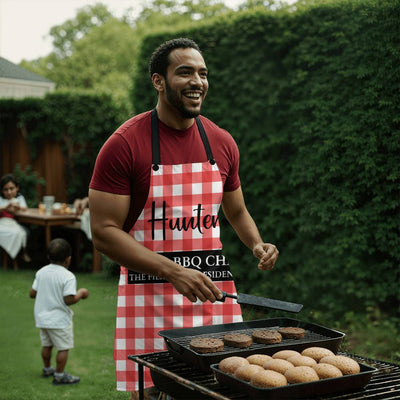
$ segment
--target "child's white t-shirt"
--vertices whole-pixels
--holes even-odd
[[[55,329],[62,329],[68,326],[72,321],[73,312],[64,301],[64,296],[72,295],[76,295],[76,279],[75,275],[63,266],[55,264],[50,264],[37,271],[32,287],[37,292],[35,300],[34,313],[36,327],[40,328]]]

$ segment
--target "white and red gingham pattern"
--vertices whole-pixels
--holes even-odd
[[[185,297],[178,293],[170,283],[144,284],[125,285],[128,269],[121,267],[121,273],[119,289],[115,338],[114,358],[116,362],[117,390],[126,391],[133,391],[138,390],[138,364],[128,360],[128,355],[147,353],[165,350],[164,339],[158,335],[159,331],[167,329],[211,325],[236,322],[242,322],[240,306],[234,299],[227,298],[224,303],[218,302],[192,303]],[[230,293],[237,293],[233,281],[222,281],[214,282],[221,290]],[[149,370],[145,368],[144,381],[146,387],[153,386]]]
[[[192,303],[176,291],[170,283],[153,283],[127,284],[128,269],[121,267],[118,297],[114,355],[117,379],[117,390],[126,391],[138,390],[138,377],[137,364],[127,359],[128,355],[139,354],[164,350],[164,340],[158,334],[160,330],[237,322],[242,321],[241,309],[235,300],[226,299],[225,303],[218,302]],[[130,232],[145,247],[160,253],[169,252],[218,250],[222,247],[219,237],[219,223],[209,229],[204,229],[201,234],[197,229],[181,230],[165,230],[165,241],[161,228],[155,232],[155,240],[152,240],[152,227],[149,221],[152,217],[152,205],[155,200],[157,207],[156,218],[162,217],[162,203],[166,201],[166,212],[168,218],[189,218],[197,216],[196,208],[201,204],[202,214],[217,217],[223,193],[221,177],[216,164],[212,165],[208,162],[178,165],[161,165],[158,171],[152,170],[149,195],[141,215]],[[230,293],[237,293],[233,280],[213,282],[223,291]],[[153,386],[149,372],[146,368],[144,379],[145,387]]]
[[[216,164],[212,165],[208,162],[202,163],[171,165],[160,165],[158,171],[152,171],[149,195],[149,199],[156,201],[156,218],[161,218],[163,211],[163,201],[165,201],[168,211],[166,225],[171,219],[175,221],[178,217],[181,224],[184,217],[186,222],[192,217],[197,218],[197,208],[200,203],[202,207],[201,216],[212,215],[217,218],[223,194],[223,188],[219,170]],[[134,238],[153,251],[162,252],[184,251],[217,249],[221,249],[219,221],[211,229],[203,229],[201,234],[198,229],[186,231],[175,229],[165,229],[166,236],[164,241],[161,221],[155,224],[155,236],[152,240],[152,226],[148,222],[152,217],[152,207],[145,207],[134,226]]]

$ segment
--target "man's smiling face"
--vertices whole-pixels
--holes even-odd
[[[207,69],[202,55],[196,50],[192,48],[185,49],[179,48],[172,51],[169,56],[170,63],[167,70],[167,75],[165,78],[165,91],[167,103],[180,113],[181,118],[194,118],[200,114],[202,104],[206,96],[208,90]]]

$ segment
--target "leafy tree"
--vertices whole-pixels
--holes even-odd
[[[173,25],[172,21],[181,23],[184,22],[197,21],[206,18],[214,17],[232,10],[221,1],[205,0],[196,0],[192,1],[188,0],[155,0],[143,9],[136,21],[139,26],[142,23],[149,24],[155,17],[162,21],[164,26],[169,26]]]
[[[199,20],[223,13],[229,10],[223,3],[210,0],[187,1],[169,0],[155,0],[146,6],[135,20],[131,21],[128,13],[120,19],[113,16],[104,5],[100,4],[85,7],[79,10],[75,18],[67,20],[63,24],[51,28],[50,35],[53,39],[54,51],[47,56],[31,61],[23,61],[20,65],[57,83],[57,89],[75,88],[93,89],[97,91],[111,94],[118,105],[125,104],[128,114],[130,86],[142,37],[156,30],[164,30],[197,22]]]
[[[240,5],[239,6],[239,10],[246,10],[251,9],[257,7],[273,8],[277,6],[277,5],[281,5],[281,2],[274,0],[247,0]]]
[[[50,36],[53,37],[54,54],[59,58],[65,58],[72,55],[76,43],[87,34],[88,34],[93,27],[100,26],[102,25],[110,19],[113,18],[112,14],[108,11],[107,7],[101,4],[97,4],[93,6],[87,6],[79,9],[75,18],[65,21],[62,25],[55,26],[50,29]]]
[[[60,25],[52,27],[49,34],[52,38],[54,50],[48,55],[32,61],[23,61],[20,65],[55,82],[58,89],[78,88],[89,89],[110,94],[118,106],[125,105],[127,114],[133,112],[129,107],[129,95],[132,91],[132,78],[135,74],[136,62],[138,55],[139,47],[143,37],[151,33],[163,31],[182,29],[217,16],[223,15],[233,11],[222,0],[153,0],[144,6],[138,17],[134,19],[130,18],[130,9],[122,18],[117,18],[101,3],[79,9],[75,17],[66,21]],[[277,0],[247,0],[239,9],[246,9],[259,6],[272,7]]]
[[[133,72],[134,61],[137,51],[138,41],[134,37],[134,31],[126,20],[120,20],[112,16],[105,6],[99,5],[86,7],[79,11],[74,19],[69,20],[58,26],[51,28],[50,33],[53,38],[54,51],[47,56],[38,59],[31,62],[23,61],[21,65],[55,82],[58,88],[79,88],[90,89],[111,94],[118,105],[128,107],[129,101],[127,95],[130,82],[130,77]],[[127,107],[126,113],[130,112]]]

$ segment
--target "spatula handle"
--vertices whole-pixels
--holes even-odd
[[[220,299],[218,299],[218,301],[225,302],[225,300],[227,297],[230,298],[237,299],[237,296],[235,295],[230,294],[226,292],[222,291],[222,293],[223,297]]]

